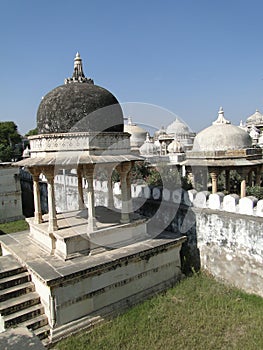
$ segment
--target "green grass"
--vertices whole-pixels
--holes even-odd
[[[172,350],[187,349],[191,350],[240,349],[245,350],[256,349],[263,349],[262,321],[263,317],[263,299],[254,295],[247,294],[218,282],[211,277],[204,273],[198,273],[184,280],[172,289],[163,294],[158,295],[143,303],[132,308],[127,312],[110,321],[99,326],[91,332],[82,332],[58,343],[55,348],[61,350],[77,349],[82,350],[96,350],[111,349],[132,350],[159,349]]]
[[[16,221],[5,223],[0,224],[0,233],[1,231],[4,233],[12,233],[21,231],[28,230],[29,227],[27,222],[24,220],[19,220],[17,221]]]

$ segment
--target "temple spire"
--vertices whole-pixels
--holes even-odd
[[[86,78],[83,71],[82,60],[80,56],[79,52],[77,52],[74,61],[74,69],[72,77],[70,78],[65,79],[65,84],[77,82],[84,83],[90,83],[94,84],[93,80],[89,78]]]

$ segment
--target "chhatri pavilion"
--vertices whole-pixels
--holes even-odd
[[[218,177],[220,173],[225,173],[225,190],[229,192],[230,188],[230,180],[229,176],[230,170],[235,170],[241,175],[241,182],[240,197],[246,197],[246,183],[251,181],[252,175],[255,175],[255,184],[260,184],[263,161],[261,148],[252,146],[252,140],[249,134],[241,128],[231,124],[224,116],[223,108],[221,107],[218,113],[218,117],[211,126],[203,130],[197,134],[194,140],[193,149],[186,153],[186,160],[184,164],[192,174],[194,178],[202,182],[203,189],[207,189],[207,175],[210,174],[212,181],[212,193],[216,193],[218,188]]]
[[[88,222],[87,231],[91,234],[98,229],[95,215],[93,180],[97,172],[102,170],[107,173],[109,194],[108,199],[108,206],[111,210],[113,206],[112,184],[111,179],[112,171],[116,168],[119,173],[121,185],[122,207],[120,223],[130,223],[129,215],[131,198],[130,187],[130,171],[134,161],[143,159],[131,153],[130,142],[130,134],[124,131],[124,126],[122,110],[116,98],[107,90],[94,84],[93,80],[86,78],[83,72],[82,61],[78,52],[74,61],[74,69],[72,77],[65,79],[65,84],[55,88],[42,99],[37,112],[37,126],[39,135],[30,136],[30,157],[15,164],[27,168],[33,177],[34,199],[35,209],[34,220],[29,220],[32,236],[57,254],[67,257],[70,252],[59,250],[59,241],[64,239],[59,222],[56,211],[54,177],[63,169],[70,170],[75,168],[78,178],[78,201],[79,210],[85,210],[83,191],[83,177],[88,185],[87,192],[88,204],[87,202]],[[44,173],[48,186],[48,226],[43,217],[41,211],[39,185],[39,175]],[[90,251],[86,243],[81,251]]]
[[[158,226],[158,216],[148,219],[132,212],[130,175],[133,163],[142,158],[131,151],[130,134],[124,131],[123,114],[117,99],[107,90],[94,84],[93,80],[84,76],[81,57],[77,54],[74,61],[74,69],[72,77],[65,80],[65,84],[57,87],[51,91],[42,99],[37,112],[37,126],[39,134],[30,137],[30,157],[14,164],[29,170],[33,178],[34,205],[35,209],[34,217],[27,219],[31,231],[1,236],[0,243],[3,255],[0,259],[0,266],[7,286],[17,280],[17,286],[12,287],[21,293],[15,297],[20,306],[23,302],[23,308],[10,310],[9,305],[14,305],[13,294],[7,296],[0,313],[0,333],[11,326],[23,325],[31,329],[48,344],[100,322],[106,316],[113,315],[148,297],[173,285],[182,277],[180,254],[181,247],[186,238],[180,234],[167,233],[164,226]],[[54,182],[55,175],[72,169],[78,176],[78,210],[58,212],[58,207],[64,208],[57,203]],[[93,180],[100,171],[107,174],[107,189],[108,199],[107,206],[95,207]],[[114,206],[112,190],[112,170],[117,169],[120,176],[122,210],[117,210]],[[43,215],[41,211],[39,181],[41,173],[46,177],[48,193],[48,213]],[[27,282],[20,278],[20,273],[26,274]]]

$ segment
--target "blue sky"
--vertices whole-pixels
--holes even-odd
[[[0,0],[0,40],[1,44],[0,67],[0,120],[14,120],[22,134],[36,126],[36,111],[43,95],[55,87],[63,84],[65,78],[72,75],[74,54],[79,51],[83,60],[85,75],[94,79],[95,83],[108,89],[116,96],[121,103],[136,102],[153,104],[173,112],[186,122],[194,131],[198,131],[210,125],[216,119],[219,106],[223,106],[226,118],[231,120],[233,124],[239,124],[240,118],[244,120],[257,109],[263,111],[263,23],[262,19],[263,5],[262,0],[131,0],[100,0],[96,1],[86,0],[73,1],[63,0]],[[160,114],[142,113],[141,117],[135,116],[134,121],[158,127],[168,125],[172,120],[171,115],[163,114],[160,109]]]

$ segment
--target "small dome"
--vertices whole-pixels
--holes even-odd
[[[141,155],[146,156],[150,156],[157,155],[158,153],[158,147],[151,141],[149,137],[149,133],[147,133],[145,142],[143,144],[140,148],[139,150]]]
[[[37,114],[37,126],[39,134],[54,133],[81,132],[98,131],[123,132],[123,117],[122,110],[116,98],[107,90],[99,86],[95,85],[91,79],[85,78],[82,67],[82,61],[78,52],[74,61],[74,70],[72,78],[65,79],[65,84],[55,88],[46,95],[42,100],[39,106]]]
[[[140,147],[144,142],[146,138],[147,131],[144,129],[132,123],[132,120],[129,116],[128,121],[128,123],[124,125],[124,132],[129,132],[127,133],[131,134],[130,141],[131,147]]]
[[[30,156],[30,150],[28,146],[24,149],[22,156],[24,158],[29,158]]]
[[[213,125],[205,129],[198,133],[194,140],[193,151],[201,152],[218,151],[237,150],[247,148],[252,146],[252,140],[248,133],[239,127],[237,126],[231,125],[231,123],[224,118],[224,113],[222,107],[221,107],[218,114],[218,118],[213,124]]]
[[[260,110],[256,110],[256,112],[249,117],[248,116],[246,123],[249,125],[255,124],[253,125],[262,124],[263,122],[263,115],[258,111]]]
[[[167,134],[181,135],[190,134],[190,132],[188,127],[185,123],[181,122],[177,117],[174,122],[173,122],[168,126],[166,130]]]
[[[164,126],[162,126],[161,129],[157,130],[154,134],[154,139],[157,140],[158,140],[158,138],[162,135],[166,135],[166,132]]]
[[[179,141],[175,139],[169,144],[167,149],[169,153],[182,153],[183,151],[183,147]]]

